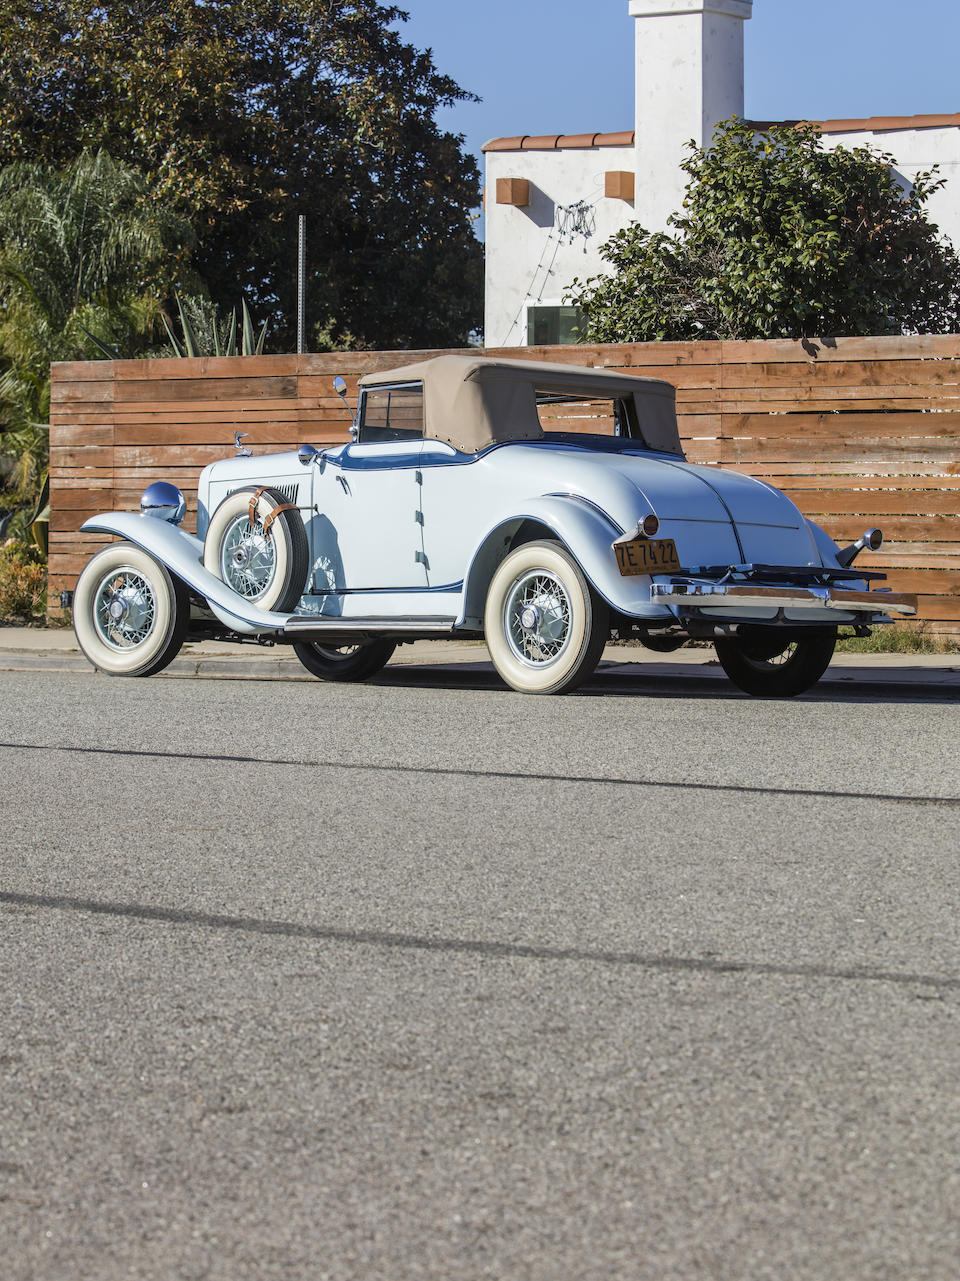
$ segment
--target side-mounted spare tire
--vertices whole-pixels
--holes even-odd
[[[204,543],[204,567],[250,603],[261,609],[282,613],[292,611],[304,593],[309,561],[308,541],[303,521],[297,508],[275,489],[250,485],[234,491],[221,502],[211,517]]]

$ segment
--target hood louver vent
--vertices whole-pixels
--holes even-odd
[[[296,504],[298,501],[299,485],[296,483],[271,483],[269,487],[282,495],[285,501]],[[227,491],[228,497],[243,487],[238,486]]]

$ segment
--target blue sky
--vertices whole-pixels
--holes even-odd
[[[619,130],[633,128],[633,20],[628,15],[628,0],[396,0],[412,16],[400,27],[406,40],[420,48],[433,48],[436,66],[483,99],[481,104],[462,104],[439,115],[443,126],[465,135],[467,148],[477,154],[485,141],[494,136]],[[746,114],[755,119],[826,118],[960,112],[960,0],[754,0],[753,16],[745,28]]]

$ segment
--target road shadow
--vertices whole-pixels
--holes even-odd
[[[788,699],[765,699],[747,695],[734,686],[718,667],[707,674],[696,668],[687,673],[652,671],[648,674],[619,671],[615,668],[599,669],[585,685],[565,698],[638,696],[658,698],[736,699],[757,702],[812,702],[833,704],[866,703],[883,705],[960,703],[960,686],[931,683],[892,682],[840,676],[822,681],[804,694]],[[435,690],[494,691],[507,694],[513,693],[488,662],[448,664],[405,664],[386,668],[367,683],[396,688],[412,687]]]
[[[960,978],[894,970],[871,966],[838,966],[782,963],[675,955],[656,952],[603,949],[477,939],[416,935],[373,929],[353,929],[289,921],[209,913],[186,908],[95,900],[63,895],[45,895],[0,891],[0,903],[12,908],[68,912],[267,936],[271,935],[316,942],[452,954],[465,954],[491,959],[526,959],[551,962],[586,962],[651,971],[686,971],[720,976],[739,975],[882,983],[947,991],[960,989]]]

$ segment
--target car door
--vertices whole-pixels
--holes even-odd
[[[464,580],[472,555],[494,516],[496,498],[490,495],[488,488],[489,470],[484,462],[459,453],[444,442],[428,440],[423,443],[420,472],[422,477],[420,517],[424,556],[430,588],[435,591],[453,587]]]
[[[420,503],[419,464],[422,445],[422,386],[375,389],[365,395],[360,408],[359,438],[334,455],[328,457],[317,478],[317,514],[313,522],[314,580],[315,590],[354,593],[415,590],[428,584],[418,518]]]

